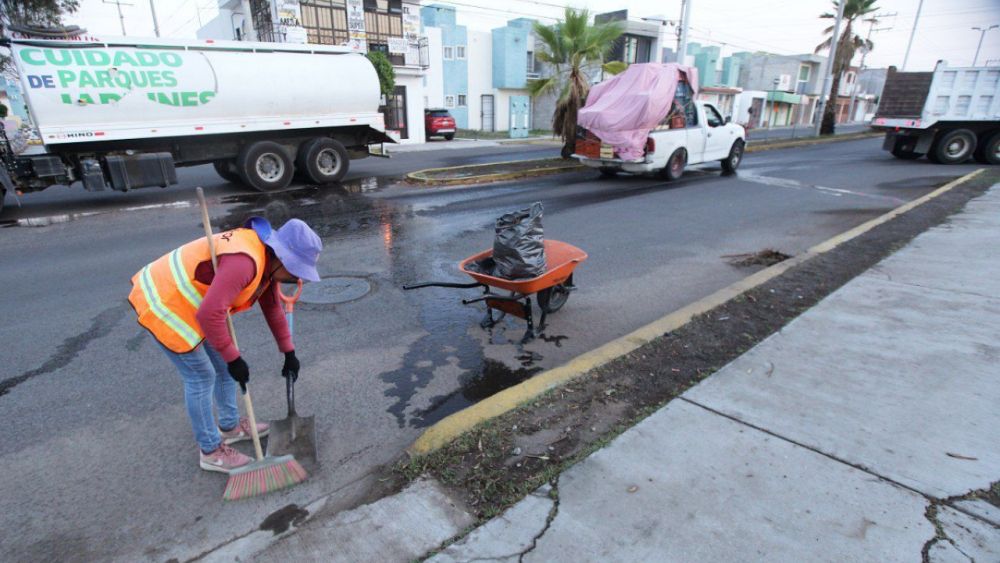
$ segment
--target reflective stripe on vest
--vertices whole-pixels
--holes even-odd
[[[205,336],[195,317],[209,286],[197,281],[195,275],[198,265],[210,260],[207,240],[202,238],[183,245],[149,264],[132,277],[133,288],[128,299],[137,312],[139,324],[146,328],[167,349],[177,353],[189,352],[199,345]],[[212,236],[218,256],[229,254],[245,254],[253,259],[255,266],[255,277],[236,297],[230,307],[231,312],[239,312],[250,308],[260,295],[266,259],[266,248],[254,231],[247,229],[237,229]]]

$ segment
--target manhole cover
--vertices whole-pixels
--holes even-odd
[[[332,277],[322,279],[318,282],[312,282],[304,285],[301,297],[301,302],[317,304],[338,304],[357,299],[369,293],[371,289],[370,283],[362,278],[346,277]]]

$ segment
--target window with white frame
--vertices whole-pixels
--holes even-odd
[[[445,107],[448,108],[454,108],[455,106],[455,96],[451,95],[446,95],[445,98]]]
[[[455,46],[455,59],[462,60],[466,59],[466,48],[464,45]]]
[[[806,93],[811,73],[811,67],[807,64],[801,64],[798,72],[796,88],[795,92],[798,94],[802,94]]]
[[[457,104],[459,107],[463,107],[467,106],[467,95],[465,94],[458,94],[457,97]]]
[[[445,46],[442,48],[443,58],[445,60],[454,60],[454,48],[451,46]]]

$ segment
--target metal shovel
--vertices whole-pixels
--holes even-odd
[[[287,418],[272,422],[268,442],[268,455],[273,456],[290,454],[306,467],[315,467],[318,462],[315,431],[314,416],[301,417],[296,414],[294,396],[294,385],[296,377],[292,374],[283,372],[282,376],[286,379],[286,389],[288,413]],[[284,295],[279,285],[278,294],[284,304],[286,317],[290,332],[293,331],[293,319],[294,305],[302,292],[302,283],[300,279],[296,292],[291,296]]]

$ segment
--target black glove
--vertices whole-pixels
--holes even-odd
[[[244,393],[246,392],[246,385],[249,380],[249,369],[247,363],[240,357],[238,357],[234,360],[227,363],[229,374],[232,379],[239,383]]]
[[[291,378],[293,382],[297,381],[299,371],[300,367],[300,363],[295,354],[294,350],[285,353],[285,359],[282,371],[282,377]]]

